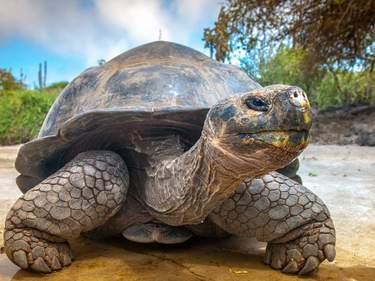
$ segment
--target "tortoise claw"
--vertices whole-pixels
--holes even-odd
[[[326,244],[328,245],[325,245],[324,249],[323,249],[325,256],[326,257],[328,261],[332,262],[334,260],[336,255],[336,251],[334,245],[330,244]]]
[[[317,223],[304,226],[304,234],[296,239],[281,243],[268,243],[266,251],[265,263],[276,269],[280,269],[285,273],[298,273],[299,275],[303,275],[311,273],[318,269],[320,263],[326,259],[332,262],[336,254],[334,243],[335,243],[335,233],[333,228],[329,228],[331,220],[329,220],[323,223]]]
[[[48,273],[52,272],[51,271],[50,267],[48,266],[42,257],[38,257],[31,266],[31,270],[32,269],[37,272]]]
[[[309,256],[311,257],[308,257],[306,262],[303,268],[299,271],[299,275],[303,275],[308,274],[316,270],[318,267],[320,263],[319,259],[318,258],[314,256]]]
[[[282,271],[282,272],[287,273],[297,273],[299,269],[297,264],[296,261],[292,260],[291,259],[287,265],[286,265]]]
[[[72,253],[67,242],[55,242],[49,241],[34,235],[36,231],[31,229],[14,229],[6,232],[8,238],[5,242],[5,249],[8,256],[14,263],[23,269],[44,273],[49,273],[53,271],[61,269],[62,267],[70,265],[72,260]]]

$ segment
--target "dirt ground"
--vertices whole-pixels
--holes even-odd
[[[314,113],[313,124],[311,131],[312,142],[320,144],[337,144],[341,145],[356,144],[366,146],[375,146],[375,105],[365,105],[361,106],[344,107],[328,109]]]
[[[203,280],[271,280],[275,281],[303,279],[308,280],[375,281],[375,147],[324,145],[312,145],[301,155],[301,175],[306,185],[323,199],[329,207],[337,229],[337,259],[332,263],[324,262],[318,272],[311,276],[303,278],[284,274],[270,269],[261,262],[265,244],[249,239],[232,238],[221,240],[194,239],[184,244],[176,246],[140,245],[120,240],[94,242],[82,239],[74,242],[73,248],[76,256],[75,262],[69,267],[59,272],[44,276],[20,270],[9,261],[4,254],[0,254],[0,280],[70,280],[150,280],[154,281]],[[17,174],[12,166],[17,147],[1,147],[0,152],[0,209],[1,233],[6,213],[10,206],[20,194],[13,181]]]

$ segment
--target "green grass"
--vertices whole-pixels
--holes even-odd
[[[18,90],[0,91],[0,145],[6,145],[22,143],[30,140],[36,137],[48,111],[58,94],[59,90],[55,89],[55,90],[41,92],[34,90]]]

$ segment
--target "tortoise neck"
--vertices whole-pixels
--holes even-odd
[[[148,138],[144,138],[138,137],[131,140],[132,144],[133,150],[137,151],[141,151],[143,154],[147,155],[149,168],[147,168],[151,174],[157,165],[162,162],[174,159],[184,153],[186,145],[182,141],[180,135],[167,135],[165,136]]]
[[[154,217],[168,224],[174,225],[195,224],[202,222],[212,210],[232,194],[245,178],[255,176],[251,168],[245,165],[240,159],[216,146],[203,134],[194,146],[189,150],[180,156],[170,160],[163,161],[157,165],[154,175],[150,177],[144,189],[144,200],[150,211]]]

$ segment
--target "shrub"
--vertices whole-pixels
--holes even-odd
[[[24,90],[14,91],[0,91],[0,144],[5,145],[21,143],[28,141],[36,137],[45,117],[57,94],[49,94],[37,91]]]
[[[375,103],[375,72],[365,71],[344,71],[337,69],[333,73],[322,66],[315,65],[310,62],[312,58],[304,51],[300,49],[286,48],[281,48],[275,55],[259,65],[259,80],[262,85],[279,84],[289,84],[299,86],[305,90],[314,106],[320,109],[331,107],[343,106],[355,104],[364,104]],[[243,70],[250,72],[246,68]]]
[[[370,104],[375,102],[375,86],[374,82],[375,77],[374,73],[368,72],[338,72],[334,74],[330,72],[327,72],[322,80],[314,90],[314,100],[322,109],[331,106],[337,106],[357,104]]]
[[[41,91],[45,92],[52,93],[58,93],[64,89],[68,84],[68,82],[64,81],[60,81],[62,82],[57,82],[53,83],[50,85],[42,89],[44,90]]]
[[[3,69],[0,68],[0,90],[18,90],[25,89],[25,85],[22,82],[17,80],[9,70]]]

